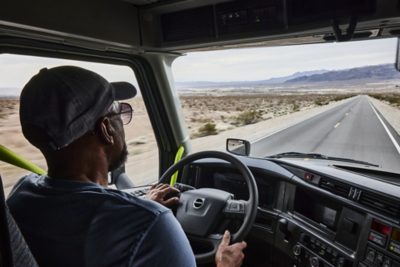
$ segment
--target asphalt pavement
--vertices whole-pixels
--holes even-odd
[[[400,137],[380,113],[373,106],[370,102],[367,96],[358,96],[353,99],[295,125],[267,136],[258,140],[252,144],[251,156],[263,157],[279,153],[286,152],[320,153],[328,156],[341,157],[365,161],[378,165],[383,168],[400,172]]]

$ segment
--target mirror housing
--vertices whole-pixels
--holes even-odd
[[[241,139],[229,138],[228,138],[226,142],[226,150],[231,153],[238,155],[245,156],[249,156],[250,154],[250,150],[251,146],[249,141]]]

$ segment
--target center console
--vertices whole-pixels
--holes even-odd
[[[294,266],[299,267],[393,267],[400,267],[400,227],[393,220],[381,218],[373,213],[364,212],[350,206],[343,205],[334,199],[318,194],[313,194],[297,186],[293,191],[293,197],[288,203],[288,213],[279,220],[278,227],[279,231],[277,245],[289,253],[292,257]]]
[[[304,266],[341,267],[357,266],[358,262],[358,257],[357,253],[363,234],[366,217],[366,215],[355,211],[325,197],[310,193],[302,188],[296,188],[295,193],[295,197],[289,209],[292,216],[292,221],[288,222],[286,238],[291,247],[291,253],[294,260],[294,265],[300,267]]]
[[[373,219],[369,230],[368,235],[367,247],[361,261],[359,265],[361,267],[373,266],[386,267],[400,267],[400,228],[394,226],[376,219]]]

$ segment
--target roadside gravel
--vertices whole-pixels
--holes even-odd
[[[396,131],[400,136],[400,109],[392,106],[385,102],[376,99],[371,97],[369,97],[369,99],[374,106],[383,116],[387,121]]]

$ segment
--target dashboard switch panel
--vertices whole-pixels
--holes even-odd
[[[305,233],[301,233],[299,242],[293,247],[293,254],[296,260],[296,266],[326,266],[345,267],[352,266],[351,261],[347,260],[338,250],[322,241],[316,238]]]

